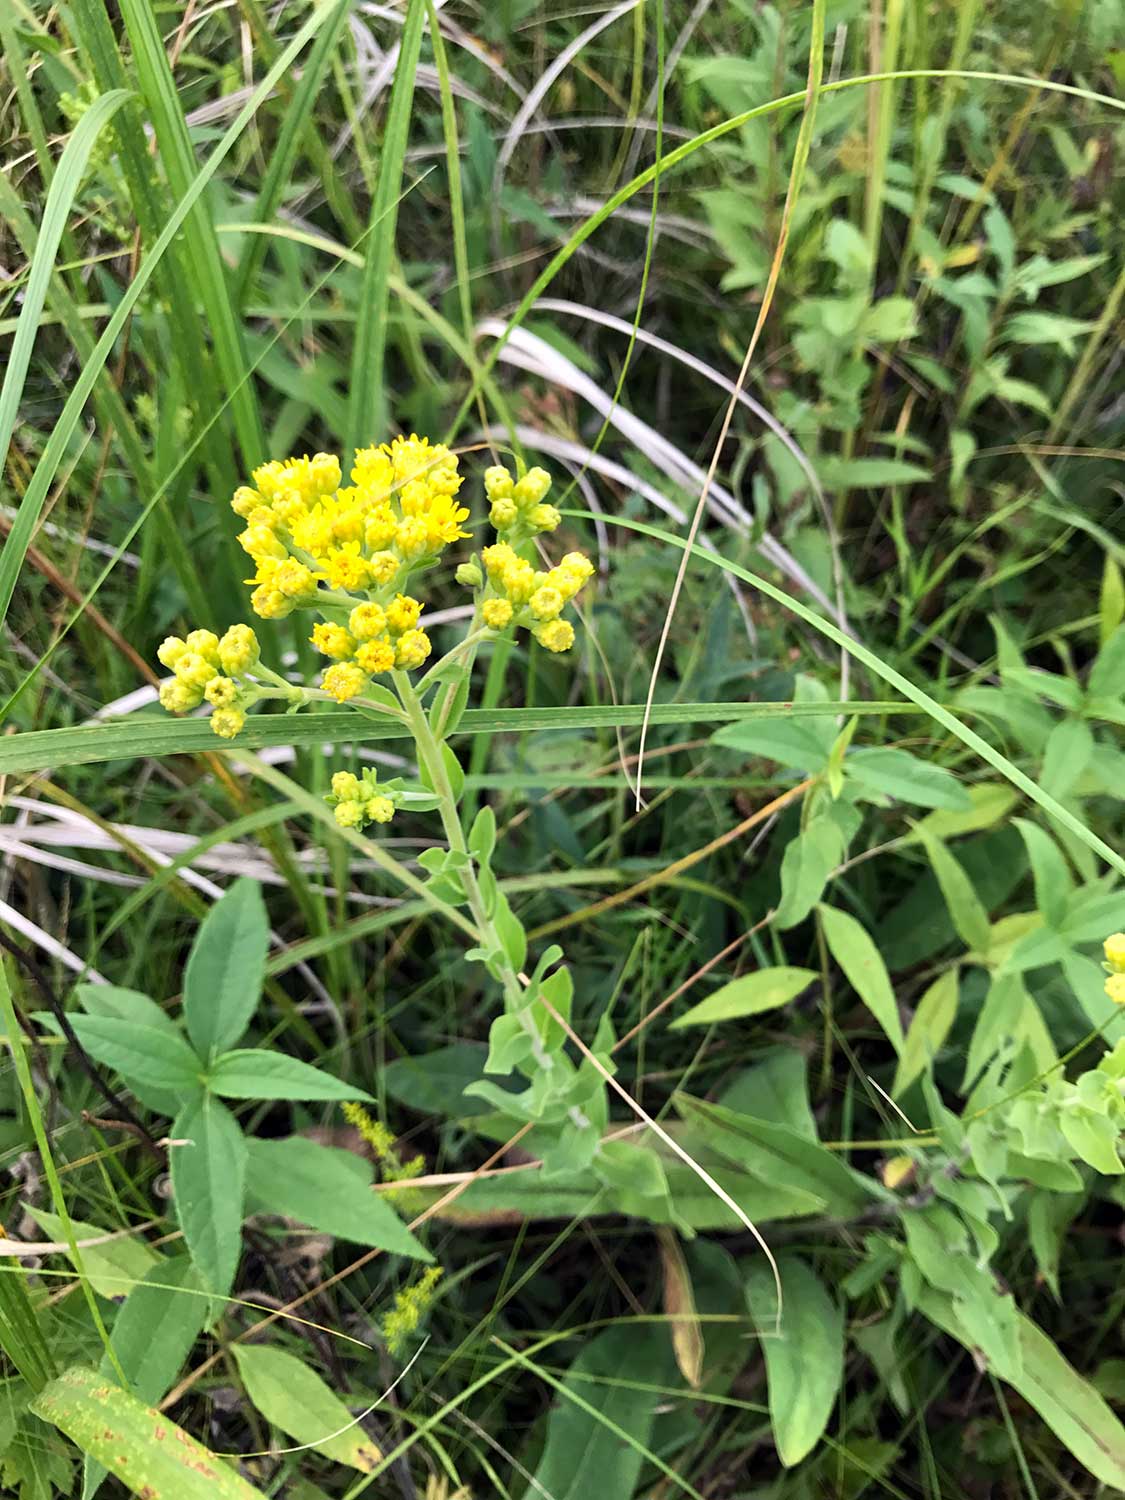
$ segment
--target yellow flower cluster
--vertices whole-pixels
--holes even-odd
[[[343,702],[359,694],[372,676],[395,669],[408,670],[423,665],[432,650],[429,636],[416,626],[422,607],[420,601],[408,595],[398,594],[386,605],[370,600],[355,606],[349,612],[347,626],[331,621],[316,624],[310,637],[311,643],[335,663],[325,674],[322,686],[338,701]]]
[[[1105,986],[1106,994],[1117,1004],[1125,1006],[1125,933],[1117,932],[1104,941],[1104,950],[1106,965],[1110,973]]]
[[[433,1299],[435,1288],[443,1273],[441,1266],[432,1266],[411,1286],[397,1293],[391,1311],[383,1318],[382,1331],[388,1351],[393,1355],[400,1353],[409,1338],[413,1334]]]
[[[541,467],[533,467],[517,480],[505,467],[497,465],[487,469],[484,476],[485,489],[490,503],[490,521],[496,532],[509,534],[510,540],[519,541],[530,535],[556,530],[561,521],[560,513],[554,506],[544,502],[552,482],[550,475]]]
[[[514,623],[529,629],[542,646],[553,652],[565,652],[573,645],[575,637],[573,626],[561,617],[563,609],[579,592],[593,572],[593,567],[586,555],[576,552],[568,553],[560,564],[546,572],[537,570],[506,542],[498,542],[484,549],[481,555],[491,592],[481,605],[482,618],[489,628],[499,631]]]
[[[205,701],[212,705],[210,724],[216,734],[224,738],[234,738],[245,724],[245,705],[256,696],[249,675],[259,662],[259,643],[252,628],[244,624],[230,626],[221,639],[207,629],[193,630],[184,638],[169,635],[158,649],[158,660],[173,673],[172,679],[162,684],[159,696],[161,705],[170,712],[189,712]]]
[[[331,779],[332,792],[325,800],[334,808],[335,821],[343,828],[361,829],[371,822],[388,823],[397,809],[393,793],[378,784],[376,773],[366,768],[359,778],[351,772],[336,772]]]
[[[314,604],[321,583],[334,590],[388,594],[401,584],[412,569],[435,558],[449,544],[469,534],[460,529],[469,512],[455,500],[462,482],[456,456],[446,447],[413,435],[356,451],[350,485],[343,485],[340,461],[335,455],[321,454],[266,463],[253,472],[254,487],[239,488],[231,506],[248,524],[238,540],[255,563],[253,609],[264,618],[281,618],[302,605]]]

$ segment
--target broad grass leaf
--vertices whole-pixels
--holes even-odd
[[[389,1202],[371,1189],[372,1170],[367,1162],[351,1153],[296,1136],[280,1140],[252,1139],[247,1142],[246,1190],[251,1207],[298,1220],[312,1228],[348,1240],[424,1261],[433,1259],[401,1221]]]
[[[996,1374],[1009,1383],[1039,1414],[1063,1445],[1094,1477],[1115,1490],[1125,1490],[1125,1428],[1094,1387],[1070,1365],[1049,1337],[1026,1314],[1015,1314],[1020,1359],[1011,1366],[1003,1361],[990,1362]],[[950,1297],[927,1287],[916,1302],[919,1310],[933,1323],[971,1349],[973,1344],[960,1324]]]
[[[670,1029],[727,1021],[771,1010],[786,1004],[820,978],[816,971],[791,966],[778,966],[757,971],[732,980],[674,1021]]]
[[[176,1500],[260,1500],[261,1492],[249,1485],[238,1472],[158,1411],[92,1369],[74,1365],[52,1381],[34,1399],[30,1410],[70,1438],[82,1451],[106,1467],[133,1493],[144,1496],[174,1496]]]
[[[872,938],[855,918],[837,909],[822,905],[818,908],[829,949],[853,988],[876,1019],[898,1053],[902,1052],[904,1040],[897,1004],[886,966]]]
[[[175,1093],[181,1098],[200,1092],[202,1088],[200,1060],[177,1031],[104,1016],[73,1015],[71,1024],[83,1048],[96,1060],[112,1068],[126,1079]]]
[[[799,1463],[814,1449],[827,1427],[843,1379],[844,1325],[842,1309],[805,1262],[792,1254],[777,1257],[782,1293],[780,1335],[777,1330],[777,1291],[771,1269],[763,1262],[754,1262],[746,1279],[746,1293],[766,1364],[771,1425],[779,1458],[787,1468]]]
[[[143,1279],[147,1273],[163,1259],[140,1236],[124,1236],[103,1244],[80,1249],[81,1263],[90,1283],[99,1295],[108,1299],[120,1301],[126,1298],[135,1283]],[[53,1213],[26,1203],[26,1210],[49,1238],[57,1242],[65,1242],[67,1235],[62,1219]],[[114,1232],[106,1227],[71,1218],[75,1240],[81,1241]],[[69,1252],[63,1252],[71,1259]]]
[[[189,956],[184,976],[184,1012],[188,1033],[200,1056],[207,1059],[236,1045],[242,1037],[258,1003],[264,976],[270,928],[258,882],[244,877],[237,880],[208,913],[198,931]]]
[[[962,812],[971,812],[972,806],[967,792],[950,772],[944,768],[919,759],[905,751],[892,747],[874,747],[855,750],[845,760],[845,772],[853,781],[857,781],[869,792],[885,794],[897,800],[931,808]]]
[[[317,1373],[294,1355],[268,1345],[235,1344],[231,1347],[250,1401],[265,1418],[300,1445],[308,1447],[327,1458],[369,1474],[383,1457],[341,1400]]]
[[[946,1039],[956,1016],[959,992],[959,977],[956,968],[949,968],[926,989],[919,1002],[902,1046],[892,1088],[892,1095],[899,1098],[903,1094],[937,1055]]]
[[[667,1383],[673,1374],[670,1340],[666,1328],[648,1325],[625,1324],[609,1328],[589,1341],[573,1361],[548,1418],[545,1446],[532,1483],[523,1493],[523,1500],[540,1500],[545,1493],[555,1500],[589,1500],[594,1495],[624,1500],[634,1494],[649,1448],[658,1399],[652,1392],[614,1383],[617,1377],[633,1378],[640,1371],[645,1384]]]
[[[176,1210],[188,1249],[208,1288],[218,1296],[225,1296],[232,1284],[240,1256],[247,1141],[230,1110],[208,1093],[177,1116],[172,1128],[172,1137],[184,1143],[171,1147],[171,1174]]]
[[[298,1059],[265,1049],[238,1049],[220,1056],[209,1073],[209,1087],[217,1095],[233,1099],[290,1100],[354,1100],[371,1101],[371,1095],[354,1085],[348,1084]]]

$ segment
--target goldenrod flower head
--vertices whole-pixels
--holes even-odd
[[[500,542],[484,548],[481,554],[482,561],[489,578],[495,583],[502,578],[506,570],[518,560],[517,554],[508,543]]]
[[[489,515],[490,523],[496,531],[506,530],[515,525],[519,518],[519,511],[513,499],[509,497],[501,497],[492,503]]]
[[[483,574],[480,567],[476,561],[472,560],[459,565],[455,573],[455,580],[464,587],[479,588],[483,582]]]
[[[430,654],[432,648],[429,638],[423,630],[409,629],[399,637],[396,647],[395,664],[400,669],[409,670],[422,665]]]
[[[393,602],[387,606],[385,615],[387,627],[396,634],[410,630],[416,625],[422,611],[421,602],[410,596],[398,594]]]
[[[352,772],[340,771],[333,774],[331,781],[331,790],[333,796],[343,801],[359,799],[361,794],[361,784],[358,777]]]
[[[190,712],[202,702],[203,688],[190,685],[177,679],[173,679],[162,684],[159,691],[159,701],[162,707],[169,712],[180,713]]]
[[[513,492],[514,482],[513,477],[507,469],[500,465],[493,465],[486,469],[483,478],[485,492],[490,502],[494,504],[497,500],[510,498]]]
[[[417,1329],[422,1317],[432,1301],[436,1285],[444,1272],[439,1265],[427,1269],[414,1285],[396,1294],[393,1306],[382,1321],[382,1332],[388,1351],[393,1355],[400,1353],[409,1338]]]
[[[342,626],[336,623],[321,622],[314,626],[310,641],[319,652],[335,660],[342,660],[352,655],[356,642],[352,635]]]
[[[288,558],[279,564],[272,574],[271,581],[273,588],[289,598],[298,601],[309,599],[315,591],[316,585],[315,576],[307,566],[293,558]]]
[[[364,534],[366,545],[375,550],[386,548],[395,541],[399,523],[398,518],[389,502],[382,502],[369,512],[364,522]]]
[[[394,804],[386,795],[378,795],[366,801],[365,810],[370,819],[382,823],[386,823],[392,820],[395,810]]]
[[[396,651],[389,638],[385,636],[360,644],[355,652],[355,660],[365,673],[375,675],[389,671],[396,665]]]
[[[538,504],[531,509],[528,514],[528,522],[538,533],[555,531],[561,523],[561,514],[555,506],[548,504]]]
[[[231,678],[223,676],[214,676],[204,689],[203,695],[207,702],[217,708],[230,708],[236,704],[238,697],[238,691],[237,686]]]
[[[505,569],[501,579],[501,587],[514,604],[523,604],[528,602],[538,586],[539,580],[531,564],[518,558]]]
[[[231,675],[240,675],[250,670],[259,662],[260,648],[256,634],[250,626],[244,623],[237,623],[228,628],[218,643],[219,662],[224,672]]]
[[[378,603],[368,602],[356,606],[351,612],[349,618],[349,630],[358,642],[370,641],[383,634],[387,627],[387,617],[382,607]]]
[[[369,565],[372,581],[377,584],[384,587],[390,584],[400,570],[401,564],[399,558],[392,552],[388,550],[376,551],[369,560]]]
[[[493,598],[485,601],[481,607],[482,617],[486,625],[491,629],[502,630],[510,624],[514,613],[512,603],[504,598]]]
[[[174,668],[175,664],[189,649],[185,641],[175,635],[166,637],[157,650],[157,658],[159,662],[170,670]]]
[[[352,662],[342,662],[334,664],[325,673],[321,684],[327,693],[341,703],[357,696],[367,684],[366,675],[359,666]]]
[[[195,652],[202,656],[216,667],[219,665],[218,646],[218,637],[208,629],[195,629],[188,633],[185,639],[185,644],[189,652]]]
[[[550,475],[540,467],[536,466],[528,470],[515,484],[512,495],[517,505],[522,509],[528,509],[541,503],[550,489],[552,481]]]
[[[589,558],[581,552],[573,551],[563,557],[560,566],[578,574],[584,582],[593,575],[594,567]]]
[[[335,588],[354,591],[366,588],[371,580],[371,570],[368,562],[361,554],[360,542],[345,543],[328,551],[323,564],[328,582]]]
[[[556,588],[549,585],[545,585],[538,588],[529,600],[529,609],[536,619],[543,621],[554,620],[561,612],[565,602],[563,594]]]
[[[271,528],[260,524],[250,526],[238,536],[237,540],[244,550],[256,560],[260,557],[268,557],[280,560],[288,557],[287,549]]]
[[[213,731],[216,735],[228,739],[234,738],[244,727],[246,717],[244,712],[235,706],[230,708],[216,708],[210,716],[210,724]]]
[[[1117,974],[1125,973],[1125,933],[1119,932],[1107,938],[1104,943],[1104,949],[1105,959],[1113,972]]]
[[[256,489],[246,486],[240,486],[235,491],[231,501],[231,507],[235,514],[242,518],[248,518],[255,509],[261,506],[262,497]]]
[[[396,529],[395,542],[401,555],[409,561],[419,558],[428,550],[428,536],[425,524],[420,518],[408,517],[399,523]]]
[[[364,807],[359,801],[342,801],[334,808],[334,816],[338,825],[345,828],[361,828],[365,820]]]
[[[199,653],[189,650],[179,657],[173,669],[176,679],[188,686],[198,688],[201,692],[215,674],[215,666]]]
[[[263,583],[253,591],[250,597],[251,608],[262,619],[278,619],[287,617],[296,607],[296,602],[271,585]]]
[[[533,633],[540,644],[550,651],[560,653],[570,649],[575,639],[575,632],[570,622],[562,619],[554,619],[533,628]]]
[[[1105,992],[1114,1003],[1125,1006],[1125,973],[1114,973],[1107,980],[1105,986]]]

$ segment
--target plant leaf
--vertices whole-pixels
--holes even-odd
[[[127,1080],[136,1079],[139,1083],[175,1092],[179,1096],[196,1094],[202,1090],[201,1066],[197,1056],[178,1032],[109,1017],[73,1015],[71,1024],[83,1048],[96,1060],[114,1069]]]
[[[942,842],[923,826],[919,824],[918,833],[925,847],[944,897],[956,931],[968,948],[982,954],[988,951],[991,929],[987,913],[963,868]]]
[[[172,1128],[173,1138],[183,1142],[171,1149],[171,1175],[176,1209],[188,1249],[209,1290],[218,1296],[225,1296],[233,1282],[240,1253],[247,1143],[233,1114],[211,1094],[204,1094],[178,1116]]]
[[[139,1282],[154,1266],[164,1261],[141,1237],[124,1236],[100,1245],[84,1247],[80,1252],[82,1267],[95,1291],[103,1298],[120,1301],[125,1299],[134,1283]],[[26,1203],[25,1209],[52,1241],[64,1242],[67,1237],[62,1218],[48,1211]],[[71,1225],[76,1240],[90,1239],[113,1232],[101,1226],[71,1218]],[[71,1259],[69,1252],[63,1252]]]
[[[301,1360],[282,1350],[265,1345],[235,1344],[231,1346],[250,1401],[269,1422],[304,1447],[308,1447],[334,1461],[370,1474],[382,1458],[381,1452],[322,1378]]]
[[[209,1087],[214,1094],[234,1099],[355,1100],[371,1101],[372,1096],[356,1086],[348,1084],[293,1057],[264,1049],[239,1049],[224,1054],[217,1059],[209,1075]]]
[[[401,1221],[385,1197],[372,1192],[370,1164],[350,1152],[328,1147],[295,1135],[283,1140],[251,1139],[248,1143],[246,1190],[253,1208],[296,1219],[312,1228],[359,1243],[425,1261],[433,1259]]]
[[[920,999],[902,1047],[892,1087],[892,1095],[899,1098],[931,1062],[943,1045],[955,1019],[959,994],[959,977],[956,968],[949,968],[929,986]]]
[[[209,1062],[215,1054],[233,1047],[242,1037],[258,1003],[263,982],[269,937],[268,919],[258,882],[245,877],[237,879],[208,913],[198,931],[187,962],[184,979],[184,1012],[188,1033],[201,1058]]]
[[[780,1333],[777,1328],[777,1292],[771,1268],[756,1261],[746,1279],[746,1296],[759,1335],[766,1364],[771,1425],[779,1458],[787,1468],[799,1463],[813,1450],[827,1427],[843,1379],[843,1313],[811,1269],[795,1255],[779,1256],[778,1269],[782,1290]]]
[[[898,800],[930,808],[966,812],[973,808],[966,790],[949,771],[944,768],[919,759],[905,751],[892,747],[874,747],[855,750],[846,758],[844,768],[847,775],[871,792],[885,794]]]
[[[674,1021],[670,1029],[730,1020],[774,1009],[787,1003],[820,978],[816,971],[797,967],[779,966],[756,971],[729,982]]]
[[[903,1051],[904,1039],[897,1004],[886,966],[871,937],[856,919],[846,913],[822,904],[818,909],[829,948],[853,988],[874,1016],[898,1053]]]

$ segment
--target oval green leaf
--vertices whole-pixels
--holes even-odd
[[[674,1021],[671,1029],[731,1020],[771,1010],[788,1003],[820,978],[815,971],[800,967],[778,966],[756,971],[731,981]]]

